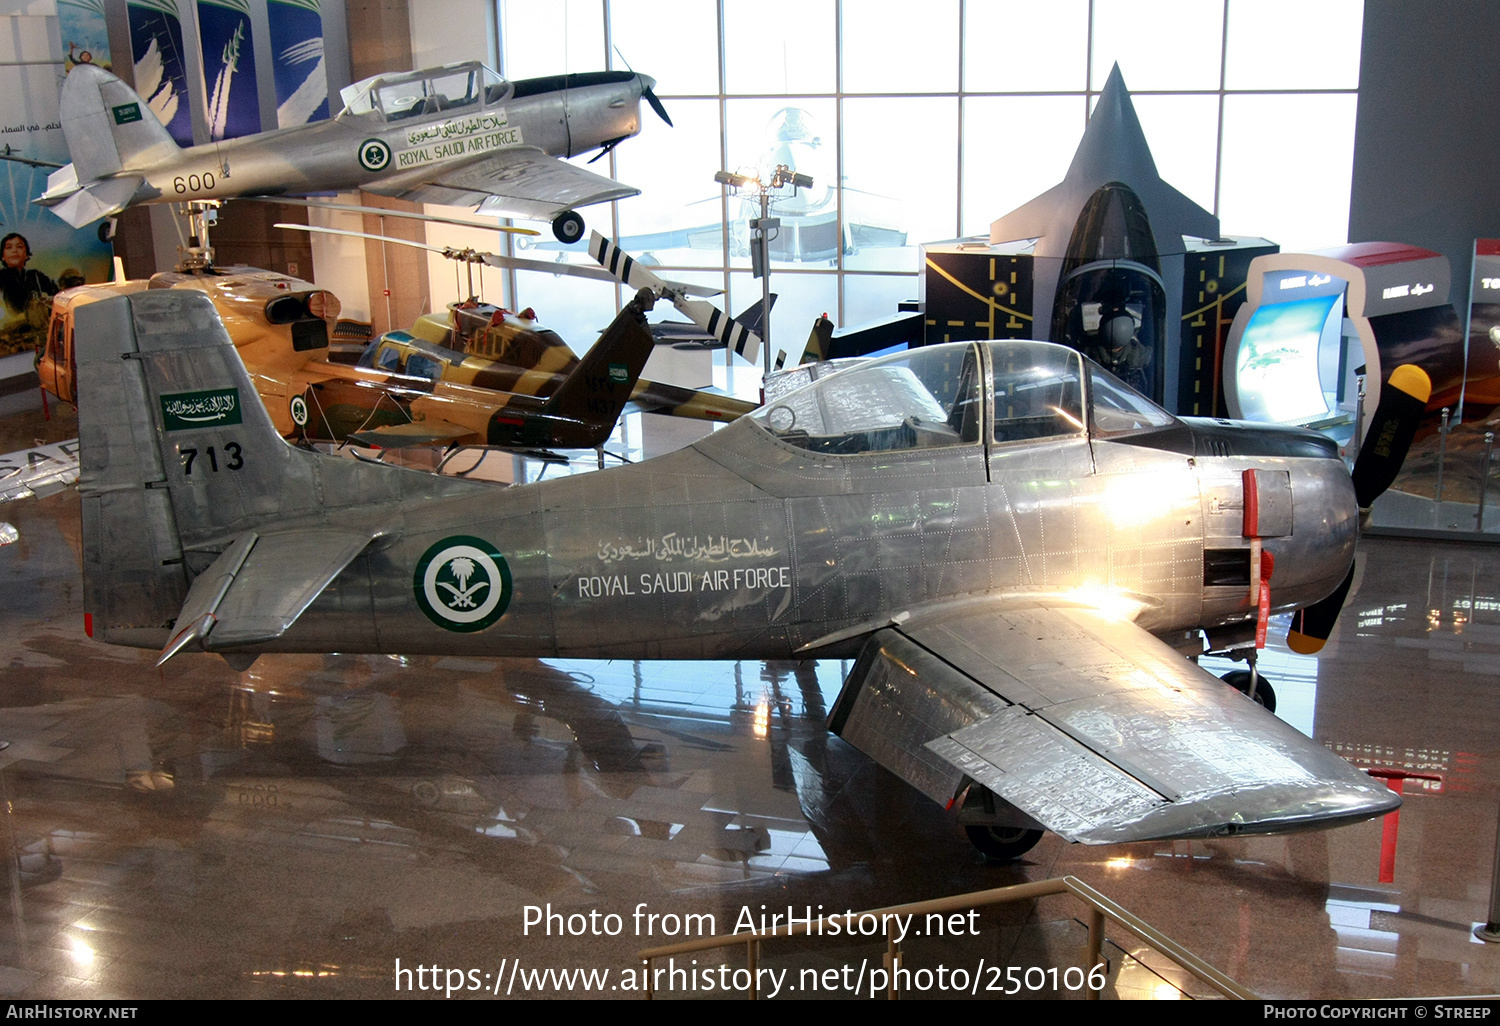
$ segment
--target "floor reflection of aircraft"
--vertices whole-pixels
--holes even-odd
[[[52,494],[76,482],[79,470],[77,440],[70,440],[41,446],[0,456],[0,502]]]
[[[1184,642],[1251,632],[1269,612],[1304,610],[1301,633],[1327,638],[1312,622],[1350,576],[1360,508],[1389,483],[1404,449],[1395,427],[1415,424],[1408,407],[1425,405],[1420,370],[1390,388],[1393,445],[1366,447],[1352,483],[1333,443],[1313,432],[1174,418],[1065,346],[1025,341],[951,343],[889,356],[823,379],[685,449],[638,464],[505,490],[287,447],[254,403],[233,420],[206,418],[252,386],[206,296],[158,289],[84,307],[77,327],[85,550],[85,605],[96,641],[160,649],[160,664],[191,645],[246,667],[267,650],[653,659],[856,658],[830,719],[836,733],[942,805],[959,806],[978,846],[1014,858],[1049,828],[1070,840],[1098,843],[1331,826],[1374,816],[1400,804],[1390,792],[1183,658]],[[173,423],[130,416],[140,397],[178,412]]]
[[[465,63],[418,71],[376,75],[343,89],[344,111],[330,119],[180,150],[139,94],[103,69],[81,64],[65,80],[58,108],[72,163],[50,175],[46,192],[36,200],[76,228],[140,203],[197,201],[362,189],[415,202],[480,207],[482,212],[552,222],[555,235],[565,242],[581,238],[585,224],[573,208],[635,195],[640,191],[561,160],[599,147],[606,151],[640,131],[639,101],[644,99],[670,124],[649,77],[629,72],[596,72],[506,82],[481,64]]]

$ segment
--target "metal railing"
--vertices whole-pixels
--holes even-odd
[[[825,936],[831,922],[848,918],[885,917],[887,950],[884,958],[887,998],[893,1001],[899,997],[897,984],[902,954],[895,917],[947,913],[1033,899],[1056,894],[1071,894],[1088,906],[1088,936],[1082,968],[1086,982],[1092,970],[1100,966],[1106,919],[1116,921],[1160,953],[1227,998],[1253,1000],[1258,996],[1082,881],[1072,875],[948,897],[893,906],[858,913],[829,916],[762,931],[725,934],[639,950],[636,956],[647,964],[646,997],[654,997],[654,977],[650,964],[653,959],[744,944],[750,983],[746,993],[751,1000],[758,998],[760,948],[763,941],[801,936]],[[1099,1000],[1102,986],[1083,986],[1087,1000]]]

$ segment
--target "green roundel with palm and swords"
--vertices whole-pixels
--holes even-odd
[[[438,626],[451,631],[466,633],[480,631],[492,625],[503,615],[511,599],[512,579],[507,562],[498,549],[489,542],[470,536],[450,536],[430,546],[417,563],[414,575],[414,590],[417,603],[427,617]]]

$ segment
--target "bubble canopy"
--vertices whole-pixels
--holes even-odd
[[[814,452],[843,455],[977,444],[987,435],[992,446],[1085,435],[1114,436],[1170,426],[1175,418],[1071,348],[1046,342],[1005,340],[952,343],[915,349],[862,363],[823,378],[781,397],[751,415],[754,421],[785,443]]]

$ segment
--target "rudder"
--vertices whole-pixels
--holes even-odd
[[[60,121],[78,181],[85,184],[129,168],[141,168],[179,152],[179,147],[146,103],[130,86],[103,69],[89,64],[79,64],[65,79],[59,102]]]
[[[77,310],[74,342],[78,372],[85,609],[97,640],[155,648],[164,643],[193,578],[244,532],[297,523],[326,523],[340,519],[341,507],[390,498],[401,491],[400,471],[293,449],[279,437],[208,296],[188,290],[154,290],[92,303]]]
[[[551,416],[584,424],[594,436],[571,440],[576,447],[595,447],[607,441],[656,344],[645,323],[645,313],[654,306],[654,294],[648,289],[642,288],[581,359],[578,365],[547,400],[545,410]]]

